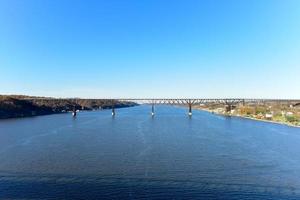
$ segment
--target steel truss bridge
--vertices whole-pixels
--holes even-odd
[[[267,102],[281,103],[285,103],[294,106],[300,106],[300,100],[288,99],[256,99],[234,98],[181,98],[152,98],[154,99],[148,98],[121,98],[117,99],[105,99],[110,101],[114,104],[113,102],[118,101],[135,102],[139,104],[147,104],[152,105],[151,114],[154,115],[154,106],[157,105],[163,104],[170,105],[180,105],[187,106],[189,111],[188,113],[190,117],[192,114],[192,106],[194,105],[217,104],[224,105],[226,109],[227,112],[232,110],[234,108],[239,104],[245,105],[246,103],[259,104],[263,104]],[[115,115],[115,110],[113,105],[112,110],[112,115]]]
[[[118,102],[134,102],[140,104],[145,104],[152,105],[151,114],[154,115],[154,109],[155,105],[159,105],[163,104],[168,105],[179,105],[188,107],[188,113],[191,117],[192,113],[192,107],[195,105],[199,105],[216,104],[223,105],[226,109],[227,112],[230,111],[240,104],[244,105],[246,104],[263,104],[267,102],[282,104],[287,104],[291,106],[300,106],[300,99],[269,99],[235,98],[113,98],[93,99],[71,98],[48,98],[40,97],[42,98],[36,97],[29,97],[28,100],[49,100],[53,101],[58,100],[67,100],[75,102],[78,100],[85,100],[106,101],[111,103],[112,107],[112,115],[115,116],[115,104]],[[74,108],[73,115],[76,115],[76,111]]]
[[[111,102],[112,106],[112,114],[114,117],[115,113],[115,102],[134,102],[140,104],[146,104],[151,105],[151,114],[153,117],[155,113],[154,109],[155,105],[179,105],[188,107],[188,115],[192,117],[192,108],[194,105],[198,105],[217,104],[225,106],[227,112],[229,112],[237,106],[237,105],[241,104],[243,105],[251,103],[252,104],[263,104],[267,102],[279,103],[283,103],[288,104],[292,106],[300,106],[300,100],[288,99],[254,99],[232,98],[219,98],[221,99],[216,98],[212,99],[208,98],[116,98],[112,99],[89,99],[92,100],[96,100],[107,101]],[[74,111],[72,115],[76,115],[76,111]]]

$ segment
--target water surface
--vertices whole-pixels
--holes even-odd
[[[160,106],[156,108],[156,114],[152,119],[150,115],[151,107],[145,106],[138,106],[129,108],[117,109],[115,118],[111,116],[110,110],[90,112],[81,112],[74,120],[69,113],[20,119],[0,120],[0,198],[19,199],[135,199],[300,199],[300,129],[283,125],[254,121],[247,119],[231,118],[215,115],[202,111],[194,111],[192,117],[188,118],[186,109],[167,106]]]

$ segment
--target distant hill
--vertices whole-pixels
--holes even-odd
[[[77,98],[73,99],[60,99],[45,97],[37,97],[22,95],[0,95],[0,119],[10,118],[23,117],[43,115],[66,112],[74,110],[74,109],[79,110],[107,109],[112,108],[112,102],[107,100],[78,99]],[[115,108],[134,106],[138,104],[131,102],[120,102],[118,101],[114,102]]]

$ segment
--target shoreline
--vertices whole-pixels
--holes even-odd
[[[136,106],[137,104],[133,102],[125,101],[127,102],[117,101],[114,102],[109,100],[93,99],[60,99],[41,97],[28,96],[4,95],[0,95],[0,119],[22,118],[55,114],[78,111],[79,110],[91,110],[106,109],[127,107]]]
[[[231,117],[241,118],[246,119],[258,121],[262,122],[271,123],[282,125],[285,125],[291,127],[300,128],[300,125],[296,125],[284,122],[280,122],[271,120],[260,119],[244,116],[238,115],[240,116],[236,115],[227,115],[215,112],[210,111],[210,110],[199,108],[195,108],[195,109],[211,113],[211,114],[215,114],[220,116]]]
[[[54,112],[43,114],[45,113],[41,114],[30,115],[18,116],[12,117],[0,118],[0,121],[4,120],[15,119],[19,119],[30,118],[42,116],[47,116],[59,114],[72,114],[72,111],[66,111],[64,112]],[[87,112],[102,111],[109,110],[112,108],[104,108],[100,109],[88,109],[78,110],[75,112]],[[133,105],[135,106],[124,106],[115,108],[115,109],[119,109],[133,107],[138,105]]]

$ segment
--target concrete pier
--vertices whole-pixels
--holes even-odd
[[[72,116],[75,117],[76,117],[77,113],[76,108],[74,108],[72,112]]]
[[[152,104],[151,116],[152,115],[153,117],[155,113],[154,112],[154,104]]]
[[[113,105],[112,110],[112,116],[115,116],[115,107]]]
[[[189,105],[189,111],[188,115],[191,116],[192,116],[192,103],[187,104]]]

